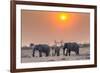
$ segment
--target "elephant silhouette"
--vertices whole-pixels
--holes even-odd
[[[43,53],[47,56],[46,57],[50,55],[50,47],[49,46],[45,44],[41,44],[37,45],[31,44],[31,48],[33,49],[33,55],[32,53],[33,58],[35,55],[35,51],[39,51],[39,57],[42,57],[42,53]]]
[[[71,51],[73,51],[77,54],[75,55],[79,55],[79,45],[76,43],[64,43],[63,51],[63,55],[67,55],[65,56],[69,55],[70,56]]]

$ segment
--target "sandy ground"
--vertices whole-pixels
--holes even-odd
[[[62,49],[60,51],[60,56],[53,56],[45,57],[44,53],[43,56],[44,57],[39,57],[39,53],[37,52],[35,53],[35,57],[32,57],[32,49],[22,49],[21,52],[21,62],[24,63],[37,62],[43,62],[54,61],[58,61],[67,60],[65,61],[72,60],[83,60],[90,59],[90,52],[89,47],[85,47],[87,48],[80,48],[80,52],[79,50],[80,54],[80,55],[77,56],[74,52],[71,52],[71,56],[63,56]],[[52,52],[52,50],[50,53],[51,56]]]

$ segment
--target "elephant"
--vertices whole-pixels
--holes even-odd
[[[74,43],[64,43],[63,50],[63,55],[66,55],[66,57],[68,53],[69,57],[72,50],[73,51],[77,54],[75,55],[79,55],[79,45],[78,44],[73,42]],[[66,52],[66,53],[65,54],[65,52]]]
[[[31,43],[32,50],[33,48],[33,52],[32,56],[34,57],[35,55],[35,51],[39,51],[39,57],[42,57],[42,53],[43,53],[47,56],[46,57],[50,55],[50,47],[48,45],[44,44],[32,45]]]
[[[62,40],[59,42],[58,43],[55,39],[54,44],[52,47],[52,56],[56,56],[54,55],[60,56],[60,52],[63,47],[63,40]]]
[[[60,56],[60,47],[56,46],[52,46],[52,56],[56,56],[54,55]]]

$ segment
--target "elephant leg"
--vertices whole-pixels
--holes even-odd
[[[54,50],[52,50],[52,56],[54,56]]]
[[[53,48],[51,53],[52,55],[53,57]]]
[[[33,50],[33,53],[32,55],[34,58],[35,54],[35,50]]]
[[[47,53],[46,55],[48,58],[49,54],[49,53]]]
[[[57,52],[55,48],[55,51],[54,56],[56,56]]]
[[[46,57],[49,56],[49,52],[44,53],[46,54]]]
[[[53,51],[52,56],[54,56],[54,52]]]
[[[66,57],[68,53],[68,50],[66,50],[65,55]]]
[[[65,47],[63,50],[63,55],[65,55]]]
[[[57,52],[57,56],[59,56],[59,52]]]
[[[76,51],[76,55],[79,55],[79,51]]]
[[[56,55],[55,54],[55,50],[53,48],[52,52],[52,56]]]
[[[43,52],[39,51],[39,57],[42,57],[42,53]]]
[[[34,57],[34,54],[31,55]]]
[[[59,53],[60,50],[57,50],[57,56],[61,55],[60,54],[60,51]]]
[[[69,51],[69,57],[71,52],[69,49],[68,53]]]

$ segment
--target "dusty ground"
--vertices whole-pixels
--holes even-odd
[[[45,57],[45,55],[42,57],[37,56],[39,55],[37,51],[35,54],[35,57],[32,57],[32,49],[22,49],[21,52],[21,62],[23,63],[36,62],[43,62],[52,61],[56,61],[67,60],[65,61],[70,60],[83,60],[90,59],[90,54],[89,47],[85,47],[87,48],[80,48],[80,55],[79,56],[75,56],[77,55],[73,52],[71,52],[71,56],[63,56],[62,49],[60,52],[60,56],[53,56]],[[53,52],[50,52],[50,56],[52,53]]]

